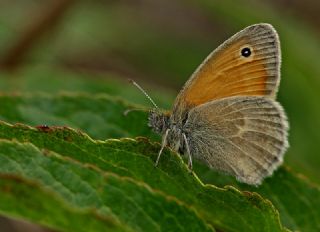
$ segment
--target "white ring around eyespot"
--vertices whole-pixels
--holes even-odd
[[[254,54],[254,50],[252,46],[248,44],[244,44],[246,45],[241,46],[239,52],[240,59],[242,59],[246,61],[252,61],[253,58],[255,53]],[[251,52],[250,56],[246,57],[245,58],[242,54],[242,50],[245,48],[249,48]]]

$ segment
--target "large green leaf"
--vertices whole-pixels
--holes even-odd
[[[116,222],[120,222],[124,228],[128,227],[135,231],[212,231],[198,215],[194,211],[191,207],[173,198],[167,196],[159,191],[155,191],[143,183],[128,177],[120,176],[113,172],[109,172],[100,169],[93,163],[80,163],[80,162],[47,150],[40,150],[31,144],[6,141],[0,141],[0,161],[1,165],[0,170],[2,174],[18,175],[28,180],[37,181],[39,185],[48,189],[55,193],[75,207],[86,209],[86,208],[93,209],[103,216],[111,218]],[[19,216],[29,218],[29,213],[20,210],[16,212]],[[77,221],[69,221],[68,227],[77,232],[76,225],[73,229],[73,225]],[[83,231],[92,229],[84,224]],[[87,218],[83,222],[93,223]],[[34,200],[28,200],[29,204],[38,199],[34,198]],[[57,227],[56,222],[53,221],[52,224]],[[39,222],[43,219],[39,216]]]
[[[117,216],[121,222],[125,223],[132,214],[137,216],[126,225],[134,229],[140,229],[145,232],[154,227],[142,227],[145,223],[150,222],[149,226],[153,225],[152,221],[156,221],[161,228],[172,224],[171,220],[175,221],[180,230],[191,231],[197,231],[202,226],[201,232],[207,228],[201,218],[213,227],[226,231],[254,231],[258,228],[262,231],[283,231],[277,212],[267,199],[265,200],[256,194],[245,194],[240,192],[232,187],[220,188],[209,185],[203,185],[195,175],[190,174],[186,166],[178,155],[166,150],[158,168],[154,168],[154,162],[160,145],[150,143],[145,139],[135,140],[131,139],[99,141],[95,141],[86,135],[67,128],[33,128],[21,125],[13,126],[1,122],[0,134],[1,138],[12,139],[22,142],[30,142],[39,148],[15,142],[0,142],[1,151],[8,150],[12,152],[1,152],[0,172],[5,173],[22,175],[26,178],[39,181],[44,185],[57,193],[67,201],[78,207],[96,207],[100,213],[104,213],[108,216]],[[23,155],[26,149],[31,150],[27,156]],[[167,220],[158,218],[164,215],[168,215]],[[130,202],[127,198],[137,204],[127,206]],[[11,148],[17,145],[18,149]],[[190,221],[189,225],[186,221]]]
[[[220,189],[210,186],[204,187],[195,176],[190,175],[179,157],[166,151],[160,164],[160,169],[154,168],[153,162],[159,149],[159,145],[153,144],[144,139],[134,140],[127,139],[121,140],[94,141],[84,134],[62,127],[53,127],[39,126],[37,129],[20,125],[13,126],[2,123],[0,129],[1,138],[23,142],[30,142],[39,148],[55,152],[62,156],[69,157],[82,163],[89,163],[106,172],[111,172],[134,179],[181,201],[195,209],[199,215],[216,228],[228,231],[235,231],[239,228],[245,228],[249,231],[248,224],[253,225],[255,229],[259,225],[269,224],[273,220],[272,229],[281,228],[277,223],[277,214],[269,203],[253,192],[257,192],[267,199],[271,200],[280,213],[280,217],[284,225],[291,229],[300,230],[311,230],[319,227],[318,218],[319,214],[313,207],[320,206],[320,192],[318,187],[314,186],[287,168],[281,168],[273,177],[269,178],[258,188],[238,184],[233,178],[218,174],[200,164],[195,167],[195,171],[205,183],[210,183],[218,186],[233,185],[246,192],[241,193],[229,187]],[[3,119],[12,122],[22,122],[33,125],[39,125],[44,124],[54,117],[59,119],[50,125],[71,125],[78,129],[89,132],[91,136],[101,139],[108,136],[115,137],[128,136],[133,137],[137,135],[153,136],[146,124],[147,116],[146,112],[132,112],[126,117],[122,116],[123,111],[130,106],[122,101],[105,96],[91,96],[83,94],[79,95],[62,95],[54,96],[40,95],[4,96],[0,97],[0,103],[5,106],[1,112]],[[28,113],[29,107],[37,109],[32,111],[45,116],[39,120],[38,115]],[[79,112],[86,112],[87,117],[73,117]],[[103,115],[105,120],[96,124],[96,118]],[[102,128],[101,132],[87,129],[96,127]],[[85,124],[80,120],[92,121],[92,124]],[[301,214],[300,210],[306,210],[311,214]],[[114,132],[113,128],[123,128]]]

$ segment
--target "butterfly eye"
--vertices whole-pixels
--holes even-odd
[[[246,47],[241,50],[241,54],[242,56],[247,58],[248,57],[251,55],[251,49],[247,47]]]

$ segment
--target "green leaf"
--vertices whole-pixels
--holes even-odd
[[[50,150],[70,157],[84,163],[91,163],[106,171],[116,173],[121,176],[127,176],[147,184],[153,188],[158,189],[190,204],[199,193],[192,188],[186,188],[197,183],[195,189],[199,188],[196,180],[191,181],[183,164],[181,173],[176,169],[182,163],[179,159],[172,164],[172,156],[169,160],[161,160],[161,168],[165,170],[165,174],[154,169],[150,156],[154,159],[160,147],[142,139],[136,140],[114,140],[103,142],[94,141],[85,135],[66,128],[52,128],[40,127],[36,130],[28,127],[18,126],[12,127],[2,123],[0,129],[5,132],[0,133],[2,138],[31,142],[40,148]],[[51,118],[58,118],[57,122],[51,125],[72,125],[76,128],[83,130],[97,127],[104,130],[98,131],[93,129],[89,130],[91,136],[102,139],[104,135],[114,137],[143,135],[155,138],[146,125],[147,117],[146,112],[133,112],[122,118],[122,112],[129,106],[122,101],[105,96],[90,96],[83,94],[79,95],[62,95],[54,96],[40,95],[4,96],[0,97],[0,101],[4,106],[1,113],[6,120],[13,122],[24,122],[32,125],[43,124]],[[267,199],[271,200],[279,211],[281,220],[286,227],[295,230],[307,230],[320,227],[317,219],[318,213],[314,211],[313,206],[320,206],[320,192],[318,187],[301,178],[288,168],[282,168],[272,177],[267,179],[258,189],[245,185],[241,185],[232,178],[217,173],[202,165],[195,166],[195,171],[204,182],[220,186],[231,185],[243,190],[248,197],[252,197],[251,192],[257,192]],[[229,224],[233,224],[232,228],[241,225],[241,220],[235,220],[236,214],[232,216],[233,220],[229,221],[225,219],[225,214],[232,215],[225,210],[226,204],[213,202],[213,206],[208,207],[208,202],[213,201],[208,199],[195,209],[205,216],[206,221],[216,218],[211,224],[216,228],[230,231]],[[83,124],[80,117],[72,117],[73,114],[77,114],[84,111],[88,115],[92,115],[91,124]],[[39,116],[31,114],[29,115],[23,110],[11,113],[15,109],[26,109],[35,107],[39,115],[45,115],[41,120],[34,120]],[[214,193],[215,199],[225,199],[227,193]],[[105,120],[97,124],[95,120],[101,114]],[[243,211],[241,204],[237,207],[232,204],[231,208]],[[269,208],[269,210],[275,219],[277,213]],[[251,220],[252,214],[245,215],[246,220]],[[310,214],[301,214],[300,210],[307,210]],[[66,120],[65,124],[59,124],[61,118]],[[123,128],[116,132],[109,128]],[[103,158],[104,154],[109,154],[108,159]],[[256,202],[266,202],[261,199]],[[227,188],[229,195],[231,190]],[[254,194],[254,198],[260,198]],[[50,110],[50,114],[45,113]]]
[[[166,150],[158,168],[154,168],[154,162],[160,145],[150,143],[144,139],[135,140],[131,139],[96,141],[86,135],[67,128],[37,129],[20,125],[12,126],[1,122],[0,133],[1,137],[7,139],[14,139],[21,142],[30,142],[43,151],[43,152],[28,144],[13,143],[20,148],[34,150],[27,156],[15,153],[8,155],[2,153],[0,172],[23,175],[25,178],[38,180],[44,185],[57,193],[67,201],[79,207],[95,207],[101,212],[111,212],[117,216],[122,223],[127,221],[126,215],[130,212],[140,215],[127,226],[135,229],[140,228],[139,222],[150,222],[149,226],[153,225],[148,218],[152,217],[154,221],[167,225],[168,221],[159,217],[168,214],[169,225],[174,224],[171,220],[178,220],[180,228],[192,228],[196,226],[208,229],[199,218],[201,218],[215,228],[226,231],[254,231],[258,228],[262,231],[282,231],[283,229],[279,222],[279,215],[272,205],[257,194],[244,194],[232,187],[219,188],[209,185],[203,185],[195,175],[191,175],[179,156]],[[131,196],[133,202],[138,202],[138,206],[128,206],[129,202],[125,200],[126,196]],[[144,228],[140,231],[149,231],[150,227]],[[139,214],[140,209],[146,214]],[[107,207],[111,210],[101,210]],[[191,225],[186,222],[193,221]],[[4,165],[4,159],[8,161]],[[84,195],[89,197],[83,199]],[[170,213],[175,212],[171,217]]]
[[[296,172],[285,165],[275,172],[272,177],[267,178],[258,188],[237,182],[235,178],[221,174],[210,169],[206,166],[196,161],[195,165],[195,169],[201,180],[208,184],[213,184],[217,186],[231,185],[249,194],[252,192],[257,192],[263,197],[270,200],[280,213],[280,218],[283,224],[288,228],[295,231],[318,231],[320,228],[320,224],[319,220],[320,216],[320,211],[316,209],[320,208],[320,187],[312,183],[303,175],[295,173]]]
[[[50,191],[37,183],[24,178],[19,175],[11,175],[0,173],[0,213],[8,216],[27,219],[36,223],[53,228],[60,231],[81,231],[85,232],[90,231],[102,231],[106,230],[114,232],[121,231],[131,231],[130,229],[125,227],[113,218],[100,214],[95,210],[85,210],[73,207],[52,191]],[[10,149],[14,149],[15,146],[10,146]],[[4,148],[4,147],[1,141],[1,147]],[[8,147],[8,142],[5,147]]]
[[[48,189],[61,197],[65,202],[69,202],[74,207],[85,209],[93,209],[104,217],[113,218],[115,222],[120,222],[122,226],[131,228],[134,231],[213,231],[195,212],[192,208],[179,201],[160,192],[152,189],[148,186],[131,178],[120,176],[114,173],[108,172],[101,170],[92,164],[76,162],[77,161],[46,150],[41,151],[37,148],[30,144],[4,141],[0,141],[0,161],[1,165],[0,170],[2,174],[15,175],[21,176],[27,180],[37,181],[42,188]],[[28,218],[30,213],[23,210],[17,210],[16,212],[19,216]],[[67,226],[76,232],[76,226],[72,227],[77,221],[68,221]],[[51,225],[58,227],[53,220],[47,224]],[[33,197],[34,201],[29,199],[29,204],[39,199]],[[92,229],[84,224],[83,229]],[[87,221],[91,223],[96,223],[88,218]],[[2,211],[7,210],[1,204]],[[49,211],[46,217],[51,216]],[[41,216],[37,220],[42,221]]]
[[[52,96],[45,94],[40,94],[30,95],[26,94],[21,96],[3,95],[0,96],[0,120],[15,123],[24,123],[35,126],[39,125],[58,126],[67,126],[85,131],[94,138],[98,139],[128,137],[132,137],[144,135],[150,138],[158,138],[147,126],[147,117],[145,112],[137,112],[129,113],[126,117],[123,113],[127,110],[138,106],[126,104],[123,100],[116,100],[105,95],[71,94],[64,94]],[[142,116],[145,119],[141,120]]]

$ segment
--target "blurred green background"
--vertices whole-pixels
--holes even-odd
[[[30,0],[23,1],[11,0],[0,0],[0,91],[4,93],[29,92],[45,92],[54,93],[64,91],[76,91],[96,93],[106,92],[146,106],[151,106],[138,91],[125,80],[129,78],[134,79],[147,90],[163,108],[169,109],[178,91],[196,68],[209,53],[226,39],[244,27],[254,23],[265,22],[273,24],[280,36],[282,51],[282,77],[278,99],[286,109],[291,127],[289,140],[291,145],[285,157],[285,163],[295,171],[306,176],[314,182],[320,185],[320,63],[319,59],[320,49],[320,2],[316,0],[277,0],[268,1],[248,0],[236,1],[226,0],[222,1],[204,0],[156,0],[110,1],[98,0],[88,1],[54,0],[50,1]]]

